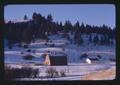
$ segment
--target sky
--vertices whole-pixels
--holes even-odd
[[[53,21],[58,22],[62,21],[63,25],[66,20],[72,21],[70,22],[73,24],[75,24],[78,20],[81,25],[82,21],[85,25],[86,24],[97,26],[102,26],[104,24],[112,28],[116,27],[115,26],[115,16],[116,18],[115,13],[116,13],[115,10],[115,6],[111,4],[52,4],[46,5],[48,4],[44,5],[42,4],[40,5],[8,5],[4,7],[4,17],[5,21],[16,21],[23,20],[24,15],[27,15],[28,19],[32,19],[32,15],[34,12],[39,13],[43,16],[47,17],[48,14],[51,14],[53,17]]]

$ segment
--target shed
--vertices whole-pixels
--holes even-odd
[[[67,55],[63,53],[57,54],[52,54],[48,53],[47,55],[46,53],[45,60],[44,64],[46,65],[55,66],[67,65],[67,61],[68,63],[67,59]]]

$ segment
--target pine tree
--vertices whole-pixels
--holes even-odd
[[[78,31],[80,33],[81,32],[79,22],[77,21],[74,26],[74,30],[75,32]]]
[[[78,39],[78,44],[81,45],[84,43],[82,36],[81,35]]]
[[[104,45],[104,43],[105,41],[103,36],[101,36],[100,41],[100,45]]]
[[[47,21],[52,22],[53,20],[52,15],[50,14],[48,14],[47,19]]]
[[[89,40],[87,41],[92,42],[92,38],[90,34],[89,39]]]
[[[26,27],[23,31],[22,37],[22,41],[26,43],[27,44],[29,44],[32,40],[33,34],[32,23],[29,23],[27,27],[27,29]]]
[[[28,18],[26,14],[24,17],[24,20],[28,20]]]
[[[93,41],[94,45],[98,44],[99,40],[98,36],[96,35],[93,39]]]
[[[81,33],[85,33],[85,27],[83,21],[80,27],[80,29]]]

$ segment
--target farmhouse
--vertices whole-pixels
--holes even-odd
[[[55,66],[62,65],[67,65],[67,61],[68,63],[67,59],[67,55],[62,52],[57,53],[59,52],[53,52],[51,53],[47,53],[45,56],[45,60],[44,64],[47,65]]]
[[[100,62],[100,61],[102,57],[99,55],[89,55],[88,57],[88,54],[82,54],[80,57],[80,59],[86,62],[87,63],[91,64],[92,63],[96,63]]]

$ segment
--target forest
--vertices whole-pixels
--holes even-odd
[[[24,20],[26,20],[26,22],[11,22],[13,21],[4,22],[4,39],[8,41],[8,48],[10,48],[11,49],[14,44],[18,43],[18,46],[21,47],[21,43],[31,44],[29,43],[34,42],[36,41],[34,40],[41,39],[46,40],[47,43],[49,40],[48,36],[57,34],[61,33],[63,38],[65,38],[70,41],[70,42],[78,45],[82,45],[84,43],[84,39],[83,39],[82,35],[88,35],[89,37],[89,42],[94,44],[95,45],[112,45],[115,38],[115,32],[116,28],[111,29],[113,28],[106,26],[104,23],[103,26],[93,26],[86,24],[86,25],[82,22],[83,23],[79,23],[77,20],[76,22],[73,26],[71,22],[72,21],[66,20],[66,22],[64,24],[61,22],[58,23],[58,22],[53,21],[53,18],[51,14],[48,14],[48,16],[46,18],[39,13],[36,13],[34,12],[31,20],[28,20],[28,17],[26,15],[24,16],[23,17]],[[70,38],[69,33],[72,33],[70,34],[75,36],[74,37],[73,39]],[[92,34],[96,34],[93,36],[92,38]],[[100,39],[99,36],[99,35],[101,35]]]

